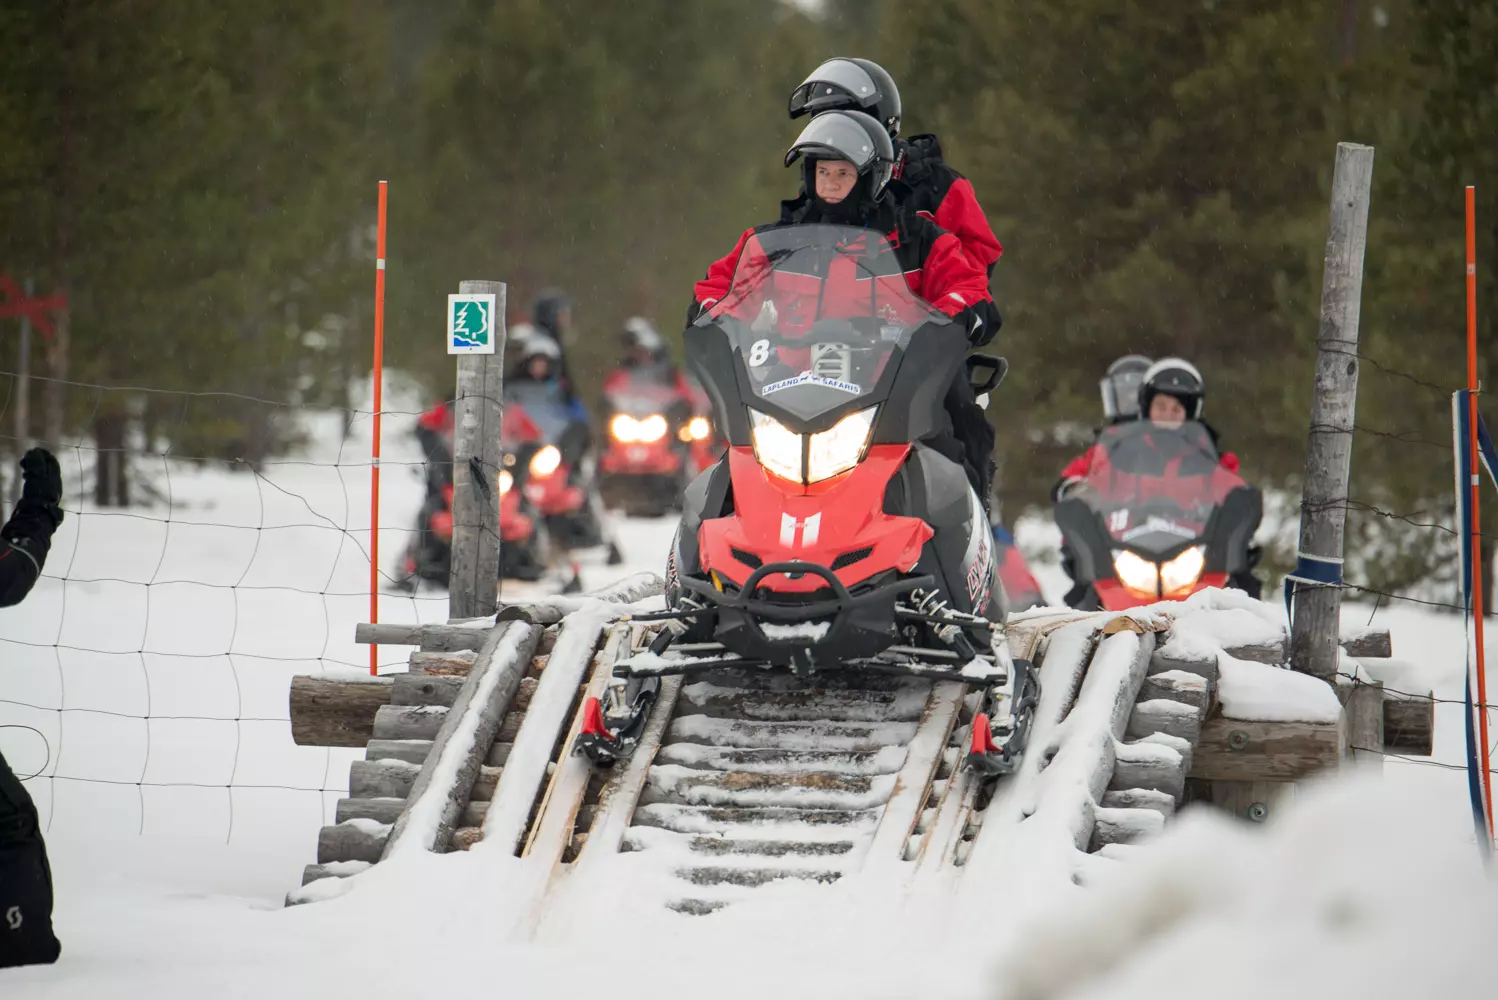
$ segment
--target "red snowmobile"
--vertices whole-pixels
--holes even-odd
[[[401,560],[401,586],[411,590],[419,578],[446,587],[450,574],[453,521],[452,513],[453,485],[452,475],[453,411],[451,401],[434,406],[420,416],[416,432],[427,460],[423,469],[428,491],[417,516],[417,528]],[[524,414],[505,414],[503,441],[507,466],[499,474],[499,517],[501,540],[501,578],[535,581],[544,575],[549,557],[545,530],[537,514],[518,487],[513,467],[514,449],[513,433],[523,433]]]
[[[683,490],[688,483],[719,456],[712,451],[714,435],[705,394],[667,364],[617,369],[603,383],[608,442],[599,462],[599,485],[606,507],[621,508],[630,516],[661,516],[680,507]]]
[[[728,440],[728,456],[687,487],[684,516],[667,563],[665,613],[635,617],[668,621],[648,654],[619,662],[608,705],[589,703],[579,745],[596,760],[609,761],[629,753],[660,677],[732,667],[796,672],[868,671],[955,680],[982,686],[988,693],[969,760],[991,774],[1013,769],[1024,743],[1039,687],[1028,662],[1011,659],[1001,630],[1007,613],[989,521],[962,468],[920,442],[944,423],[942,400],[968,349],[964,328],[912,293],[886,238],[864,229],[810,224],[769,230],[752,237],[740,259],[730,292],[686,333],[686,363],[711,397],[717,425]]]
[[[1074,580],[1086,588],[1074,605],[1084,610],[1119,610],[1187,596],[1210,587],[1242,587],[1255,562],[1251,542],[1262,516],[1262,493],[1221,465],[1213,437],[1204,424],[1188,421],[1174,427],[1142,420],[1106,428],[1094,448],[1090,469],[1083,481],[1069,488],[1054,506],[1054,516],[1075,559]]]

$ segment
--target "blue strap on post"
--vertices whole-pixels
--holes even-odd
[[[1299,585],[1340,587],[1343,583],[1343,559],[1335,557],[1319,557],[1298,551],[1296,568],[1285,578],[1284,589],[1287,618],[1293,622],[1293,599]]]
[[[1454,463],[1456,472],[1456,504],[1461,538],[1460,569],[1464,624],[1470,631],[1473,597],[1471,547],[1473,530],[1470,485],[1477,472],[1471,465],[1469,445],[1470,439],[1469,390],[1459,390],[1453,394]],[[1472,662],[1469,630],[1464,674],[1465,744],[1469,797],[1477,841],[1484,859],[1490,858],[1491,844],[1487,825],[1480,752],[1472,687]],[[1492,444],[1479,414],[1478,427],[1480,459],[1492,476],[1498,461],[1494,461]]]

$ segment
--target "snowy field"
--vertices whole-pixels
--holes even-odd
[[[338,417],[313,420],[311,446],[255,475],[169,463],[146,469],[172,501],[122,513],[81,510],[74,490],[43,581],[24,606],[0,612],[0,746],[35,798],[49,832],[63,957],[57,966],[0,972],[0,998],[435,997],[446,991],[557,998],[601,991],[612,997],[1185,997],[1485,995],[1493,976],[1480,964],[1488,928],[1498,925],[1498,894],[1477,860],[1461,770],[1462,743],[1460,706],[1439,705],[1434,761],[1387,761],[1382,781],[1350,779],[1302,794],[1293,811],[1255,831],[1191,811],[1158,842],[1136,849],[1092,886],[1035,899],[1003,884],[923,897],[870,874],[827,886],[768,886],[752,901],[703,919],[674,915],[637,887],[627,854],[610,871],[611,884],[537,914],[506,903],[527,894],[518,862],[486,851],[406,859],[374,869],[344,898],[282,910],[361,751],[294,747],[285,714],[292,674],[367,670],[367,649],[351,640],[368,611],[368,418],[343,439]],[[1460,699],[1464,640],[1459,620],[1409,607],[1380,608],[1371,623],[1390,627],[1401,663],[1389,686]],[[387,418],[380,564],[395,566],[422,495],[409,419]],[[600,586],[628,572],[661,569],[674,524],[661,520],[618,523],[626,565],[583,564],[584,587]],[[382,621],[445,620],[445,593],[383,596]],[[1015,533],[1030,556],[1054,546],[1054,529],[1043,521],[1021,521]],[[1050,598],[1066,586],[1052,559],[1035,565]],[[385,648],[381,669],[402,669],[408,648]],[[1346,622],[1368,624],[1371,608],[1348,605]],[[74,484],[86,457],[62,456]]]

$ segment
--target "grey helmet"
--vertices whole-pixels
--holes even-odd
[[[831,110],[857,110],[866,112],[876,119],[892,139],[899,135],[901,123],[901,102],[898,90],[890,74],[874,61],[860,58],[836,57],[823,62],[793,91],[788,103],[789,114],[792,119]]]
[[[1105,420],[1111,425],[1139,419],[1139,390],[1146,372],[1152,365],[1151,358],[1137,354],[1128,354],[1117,359],[1109,365],[1104,376],[1099,382]]]
[[[856,111],[829,111],[815,116],[806,126],[796,141],[786,152],[784,164],[788,167],[804,154],[808,164],[819,159],[838,159],[853,162],[861,178],[868,177],[867,195],[877,202],[892,178],[895,159],[893,143],[888,134],[872,116]],[[815,185],[808,168],[807,191],[815,191]]]

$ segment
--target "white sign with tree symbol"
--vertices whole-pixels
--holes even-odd
[[[447,344],[449,355],[470,354],[495,354],[495,325],[496,295],[492,293],[482,294],[452,294],[448,295],[447,320]]]

